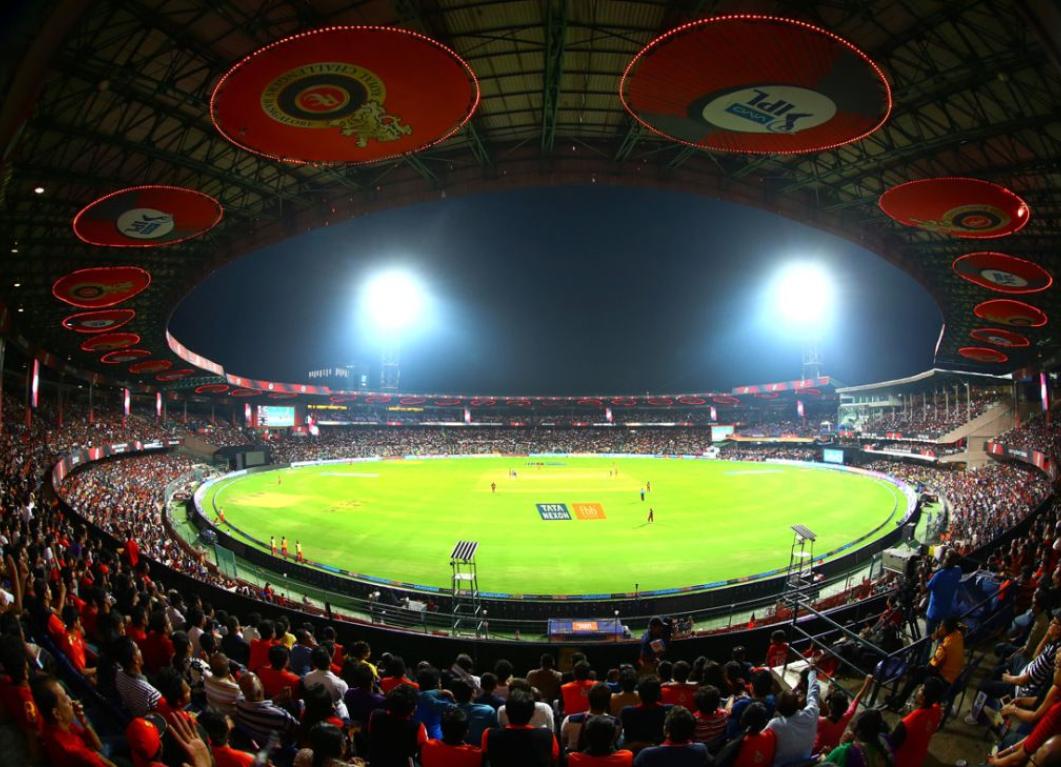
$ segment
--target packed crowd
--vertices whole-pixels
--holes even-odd
[[[793,436],[810,438],[818,436],[818,425],[808,419],[798,421],[788,420],[781,420],[763,423],[753,423],[741,424],[735,429],[735,433],[748,437],[761,437],[768,438],[772,437]]]
[[[1045,417],[1041,415],[998,436],[993,440],[1007,447],[1027,451],[1037,450],[1049,456],[1061,456],[1061,425],[1052,421],[1048,423]]]
[[[933,458],[961,453],[965,450],[964,440],[953,444],[928,444],[921,442],[891,441],[881,441],[879,442],[867,442],[862,445],[863,450],[879,452],[883,451],[905,453]]]
[[[732,442],[720,448],[719,457],[726,460],[743,461],[789,460],[800,461],[817,461],[822,449],[816,447],[795,445],[775,446],[751,446],[740,443]]]
[[[917,394],[912,399],[912,404],[909,410],[892,412],[864,421],[858,429],[865,434],[884,434],[890,432],[896,432],[912,436],[937,437],[962,425],[985,412],[1002,398],[994,391],[978,391],[972,393],[968,408],[963,396],[957,404],[952,398],[949,409],[945,407],[941,396],[937,396],[937,400],[934,404],[930,396],[925,405]]]
[[[601,428],[571,429],[514,429],[501,427],[476,429],[433,427],[405,427],[392,429],[323,427],[318,437],[287,435],[279,441],[271,443],[272,459],[276,463],[346,457],[451,454],[483,454],[487,453],[518,454],[553,452],[588,453],[701,454],[711,446],[710,430],[692,430]]]

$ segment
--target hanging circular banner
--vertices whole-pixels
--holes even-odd
[[[877,203],[884,213],[901,224],[959,238],[994,238],[1006,236],[1020,230],[1030,220],[1030,209],[1022,199],[1004,187],[980,179],[943,177],[913,181],[898,185],[884,192]]]
[[[101,308],[113,306],[135,296],[147,288],[151,281],[150,273],[140,268],[132,266],[121,266],[117,267],[94,267],[78,270],[59,278],[52,286],[52,294],[60,300],[79,308]]]
[[[479,85],[470,67],[453,51],[430,38],[407,29],[370,26],[338,26],[300,33],[263,47],[236,64],[220,79],[211,96],[210,113],[215,126],[226,139],[246,150],[279,160],[318,163],[368,163],[421,151],[452,136],[469,120],[479,103]]]
[[[796,396],[817,397],[823,396],[819,388],[809,387],[807,388],[800,388],[795,391]]]
[[[530,408],[533,404],[529,398],[509,398],[505,400],[505,405],[511,407]]]
[[[718,405],[735,406],[742,404],[738,398],[728,395],[714,395],[710,399]]]
[[[284,400],[293,399],[299,396],[295,393],[287,392],[272,392],[267,395],[267,398],[273,400]]]
[[[242,388],[238,388],[229,392],[229,396],[234,397],[239,397],[244,398],[257,396],[261,394],[258,390]]]
[[[162,373],[156,376],[156,380],[160,382],[170,382],[179,380],[197,372],[194,368],[185,368],[181,369]]]
[[[757,154],[790,154],[822,151],[862,139],[884,125],[892,108],[891,89],[881,69],[861,50],[831,32],[797,20],[764,15],[744,14],[711,17],[679,26],[650,42],[629,63],[620,82],[620,100],[634,119],[652,132],[687,146],[718,151]]]
[[[143,349],[125,349],[116,351],[107,352],[100,357],[100,362],[104,364],[119,364],[131,362],[151,356],[151,351]]]
[[[91,245],[117,247],[156,247],[175,244],[204,234],[219,223],[223,214],[221,204],[209,195],[187,188],[159,185],[145,185],[118,190],[96,200],[85,207],[74,218],[72,224],[75,236]]]
[[[1046,314],[1038,308],[1018,300],[1008,299],[992,299],[976,306],[973,313],[981,319],[994,323],[1020,327],[1041,327],[1047,324],[1048,319]]]
[[[974,252],[959,257],[952,264],[953,270],[964,279],[985,288],[999,292],[1013,294],[1023,294],[1039,292],[1048,289],[1053,283],[1052,275],[1037,263],[998,252]]]
[[[357,397],[356,395],[329,395],[329,401],[333,404],[341,404],[356,401]]]
[[[141,338],[138,334],[130,332],[121,332],[117,333],[106,333],[89,338],[80,345],[80,350],[88,352],[104,352],[132,347],[139,343]]]
[[[134,374],[149,373],[158,373],[170,369],[173,363],[169,360],[149,360],[134,364],[129,367],[129,372]]]
[[[111,309],[76,313],[63,319],[61,323],[64,328],[80,333],[101,333],[114,330],[126,324],[136,316],[135,310],[125,308],[121,309]]]
[[[963,347],[958,349],[958,353],[965,358],[984,363],[1005,363],[1008,359],[1007,355],[995,349],[984,347]]]
[[[210,393],[215,394],[223,393],[229,390],[229,385],[224,383],[210,383],[197,386],[194,391],[198,394],[206,394]]]
[[[776,392],[759,392],[752,395],[758,399],[770,400],[777,399],[780,395]]]
[[[999,328],[978,328],[970,331],[970,336],[976,340],[987,343],[1006,348],[1021,348],[1030,346],[1030,339],[1020,334],[1007,330]]]
[[[679,404],[693,406],[705,405],[707,400],[702,397],[691,395],[683,395],[676,398],[676,400]]]

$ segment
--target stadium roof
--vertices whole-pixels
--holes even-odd
[[[969,384],[975,386],[991,386],[1012,383],[1012,378],[1007,375],[997,375],[971,371],[963,371],[934,368],[915,375],[897,379],[861,385],[836,388],[837,395],[845,395],[891,389],[931,390],[956,384]]]
[[[1033,263],[1031,281],[1056,274],[1061,254],[1061,15],[1047,0],[845,0],[757,2],[753,10],[799,20],[829,31],[864,51],[886,76],[894,106],[883,126],[853,143],[807,154],[758,154],[704,150],[662,137],[643,112],[636,120],[620,100],[620,81],[637,53],[663,33],[689,21],[749,9],[746,2],[618,0],[324,0],[308,3],[291,0],[39,0],[8,7],[0,64],[4,99],[0,112],[0,298],[10,310],[0,325],[55,364],[69,363],[98,377],[152,384],[187,366],[167,342],[166,323],[179,300],[213,269],[240,254],[297,233],[383,208],[467,193],[523,186],[597,183],[672,188],[757,206],[847,237],[900,266],[925,285],[941,307],[945,322],[936,362],[998,372],[1056,362],[1060,343],[1051,326],[1061,312],[1058,290],[1008,297],[991,284],[960,277],[951,263],[973,251],[998,251]],[[210,96],[225,73],[247,55],[286,36],[330,25],[378,25],[409,29],[451,48],[476,74],[482,97],[477,110],[453,135],[422,151],[367,165],[284,163],[239,147],[214,127]],[[119,189],[163,184],[195,190],[220,202],[224,217],[204,235],[158,248],[100,247],[76,237],[70,223],[86,205]],[[1018,233],[985,243],[900,224],[877,205],[881,194],[906,182],[939,177],[973,177],[1011,190],[1025,202]],[[87,343],[85,319],[68,319],[79,310],[53,296],[55,281],[81,268],[139,266],[149,274],[149,286],[116,306],[136,313],[120,330],[137,334],[144,356],[117,354],[118,364],[101,363],[103,348]],[[100,273],[88,273],[55,287],[69,298],[99,289]],[[139,271],[121,271],[101,290],[133,292],[145,278]],[[974,316],[975,309],[991,299],[1020,300],[1036,313],[1009,302]],[[990,261],[968,262],[977,276],[1006,270]],[[754,40],[768,62],[776,40],[768,33]],[[1007,337],[983,329],[1011,319]],[[966,347],[988,348],[979,361],[962,355]],[[418,76],[430,82],[436,70],[422,67]],[[91,322],[115,323],[122,317],[108,314]],[[658,87],[665,96],[679,87],[673,82]]]

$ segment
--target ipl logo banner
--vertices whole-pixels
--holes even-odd
[[[816,91],[795,86],[777,85],[741,88],[721,94],[714,93],[699,99],[690,106],[691,117],[699,117],[708,123],[722,129],[748,133],[794,133],[821,125],[832,119],[836,113],[836,105],[830,98]]]

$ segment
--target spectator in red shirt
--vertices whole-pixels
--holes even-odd
[[[40,749],[40,742],[39,738],[42,727],[42,722],[28,682],[29,666],[23,639],[18,636],[9,634],[0,637],[0,664],[8,672],[0,677],[0,705],[6,713],[8,720],[13,722],[25,737],[30,756],[35,761]]]
[[[595,683],[591,678],[591,668],[588,662],[583,660],[576,663],[573,669],[574,681],[561,685],[561,696],[564,713],[569,715],[589,710],[588,693]]]
[[[172,631],[169,619],[164,610],[159,609],[152,612],[148,622],[148,633],[141,645],[141,650],[143,655],[145,672],[149,675],[156,673],[161,669],[170,665],[175,654],[173,644],[170,638]]]
[[[264,687],[266,698],[275,699],[282,694],[284,690],[288,691],[284,698],[295,698],[300,684],[300,677],[288,670],[290,651],[281,643],[268,648],[268,665],[259,669],[257,673]]]
[[[696,725],[694,738],[697,742],[712,744],[724,735],[727,727],[728,715],[725,709],[720,707],[721,701],[721,694],[719,689],[711,684],[699,688],[694,695],[696,709],[694,716]]]
[[[857,711],[862,698],[869,688],[873,681],[872,675],[867,675],[855,698],[849,704],[846,693],[837,684],[831,691],[826,701],[829,715],[819,717],[818,729],[814,746],[812,752],[818,754],[822,753],[827,754],[840,743],[841,738],[851,720]]]
[[[259,638],[252,640],[250,644],[250,654],[247,666],[252,671],[257,672],[268,665],[268,653],[270,648],[279,643],[275,638],[275,624],[270,620],[262,620],[257,627]]]
[[[386,674],[380,679],[380,687],[383,694],[386,695],[393,689],[399,685],[408,685],[419,691],[419,685],[406,676],[406,667],[404,661],[400,656],[393,655],[386,659]]]
[[[73,605],[66,605],[63,609],[62,613],[65,630],[59,647],[77,670],[86,677],[95,678],[96,668],[87,666],[91,651],[87,649],[80,620],[80,614],[78,608]],[[95,656],[91,654],[91,660],[95,662]]]
[[[101,754],[102,744],[88,720],[80,703],[71,699],[62,686],[55,679],[45,678],[33,683],[33,696],[44,723],[42,742],[50,764],[54,767],[114,767],[113,763]]]
[[[479,767],[482,763],[482,749],[464,742],[469,727],[467,713],[459,707],[451,707],[442,713],[441,722],[442,738],[429,740],[422,748],[420,760],[422,767]]]
[[[592,717],[586,722],[583,733],[587,748],[580,752],[573,752],[568,755],[568,767],[632,767],[634,753],[629,750],[616,750],[614,725],[610,717]]]
[[[771,641],[766,654],[765,667],[772,668],[785,665],[786,661],[788,657],[789,647],[787,640],[787,636],[784,630],[778,629],[771,633]]]
[[[197,721],[204,729],[209,739],[209,744],[214,761],[215,767],[252,767],[255,760],[255,755],[232,748],[228,743],[233,724],[231,718],[215,709],[209,708],[200,714]]]
[[[125,630],[125,634],[135,642],[142,647],[144,641],[146,640],[147,616],[146,608],[142,605],[135,605],[130,614],[130,619]]]
[[[769,719],[766,706],[758,700],[749,704],[742,713],[740,724],[744,734],[734,741],[732,747],[737,753],[732,763],[733,767],[760,767],[773,763],[776,746],[776,736],[773,730],[764,729]]]
[[[673,664],[672,673],[673,680],[662,685],[661,689],[663,703],[669,705],[680,705],[691,711],[695,709],[694,696],[699,686],[688,682],[691,667],[689,663],[683,660],[679,660]]]
[[[942,716],[942,711],[939,703],[947,689],[947,685],[940,677],[929,677],[916,692],[915,697],[916,708],[896,725],[889,738],[895,757],[895,767],[919,767],[925,762],[931,737],[938,729]]]

